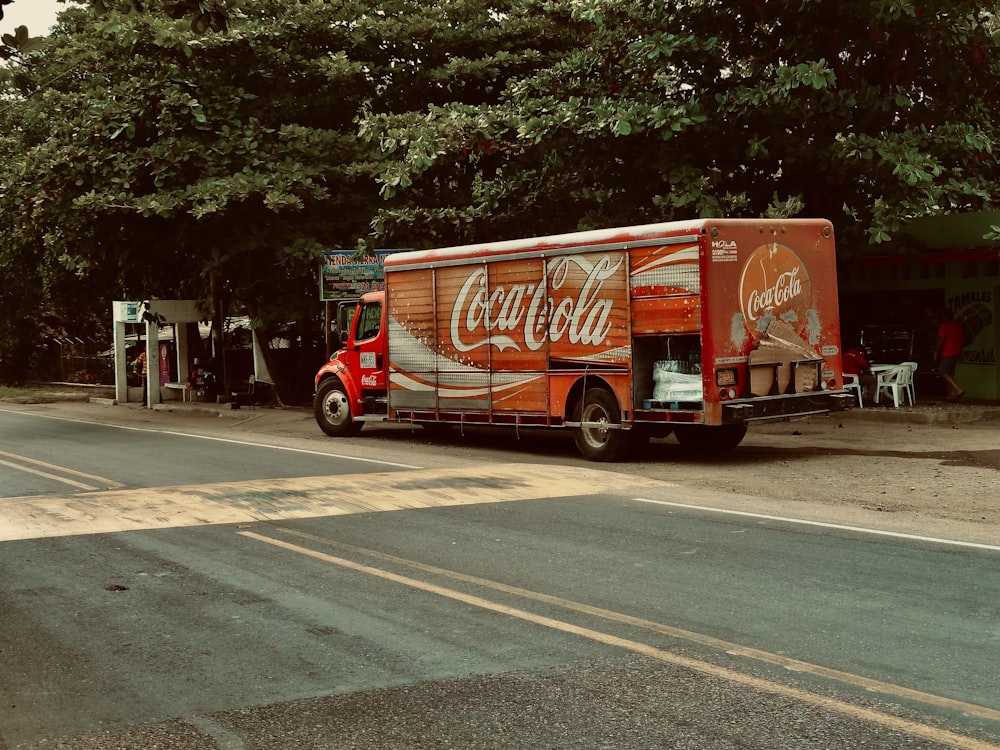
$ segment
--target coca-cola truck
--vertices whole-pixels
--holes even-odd
[[[719,451],[737,446],[752,423],[848,409],[853,399],[843,388],[833,225],[824,220],[755,220],[701,219],[395,254],[385,259],[385,291],[362,297],[343,345],[316,374],[314,411],[319,427],[332,436],[354,435],[366,421],[385,420],[423,424],[538,426],[571,429],[581,454],[595,461],[620,459],[638,444],[673,432],[682,445]]]

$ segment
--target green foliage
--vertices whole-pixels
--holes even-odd
[[[331,7],[300,6],[277,21],[264,2],[254,4],[261,14],[228,31],[201,33],[191,15],[171,12],[173,4],[138,11],[136,3],[103,3],[98,17],[82,11],[67,15],[49,50],[13,75],[5,117],[4,214],[10,225],[0,244],[0,259],[24,271],[5,279],[5,297],[29,303],[29,310],[52,304],[59,326],[72,331],[99,309],[106,319],[111,299],[192,297],[207,299],[215,288],[228,298],[227,310],[265,299],[290,298],[289,289],[302,299],[292,310],[257,304],[262,315],[298,319],[308,328],[317,313],[314,288],[317,253],[330,244],[350,243],[366,230],[365,194],[377,196],[353,136],[355,108],[372,94],[373,86],[355,69],[330,64],[342,49],[343,31],[286,38],[295,25],[329,29],[338,18]],[[8,346],[40,332],[8,327]]]
[[[859,252],[889,240],[907,220],[928,214],[993,208],[1000,192],[997,152],[1000,89],[985,84],[1000,75],[1000,37],[996,32],[997,5],[955,0],[919,3],[902,0],[850,0],[838,3],[803,0],[602,1],[549,0],[545,16],[557,25],[566,52],[532,75],[508,80],[502,102],[490,108],[455,106],[428,109],[426,116],[369,116],[361,131],[390,157],[381,174],[384,195],[406,194],[410,205],[386,208],[376,220],[376,230],[413,241],[428,235],[451,235],[468,240],[710,215],[819,215],[835,220],[843,252]],[[432,207],[430,197],[461,178],[470,190]]]
[[[17,64],[6,68],[0,120],[0,262],[8,272],[0,284],[0,355],[20,361],[38,336],[104,319],[112,299],[223,296],[228,309],[245,307],[262,327],[293,319],[316,334],[316,259],[325,248],[374,245],[418,247],[700,216],[825,216],[835,221],[842,253],[863,252],[890,240],[908,220],[930,214],[996,208],[1000,187],[998,132],[1000,57],[997,4],[956,0],[455,0],[446,3],[303,0],[92,0],[63,13],[57,31],[43,48],[19,28],[3,48]]]
[[[53,299],[60,325],[72,327],[81,309],[108,311],[111,299],[224,296],[227,310],[250,309],[260,327],[300,320],[301,336],[318,336],[317,260],[323,249],[354,246],[369,236],[371,219],[385,202],[374,178],[382,156],[357,134],[359,113],[410,112],[455,101],[484,106],[498,98],[505,78],[530,72],[541,60],[536,43],[550,28],[519,15],[508,23],[510,3],[454,2],[439,6],[401,0],[381,4],[226,0],[93,0],[91,9],[66,13],[49,49],[9,77],[2,172],[4,215],[11,225],[0,243],[0,260],[31,271],[3,282],[37,299]],[[206,14],[224,15],[224,21],[199,21]]]
[[[17,27],[13,35],[3,34],[0,38],[1,43],[0,50],[0,57],[10,59],[19,57],[43,50],[46,45],[44,38],[38,37],[30,37],[26,26],[22,25]]]

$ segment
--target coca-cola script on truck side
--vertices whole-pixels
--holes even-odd
[[[355,434],[365,421],[390,420],[417,423],[527,425],[571,428],[582,455],[594,460],[620,459],[638,444],[673,432],[684,446],[725,450],[740,443],[749,423],[840,410],[852,404],[842,379],[833,225],[823,220],[694,220],[395,254],[385,259],[385,291],[366,295],[359,302],[344,346],[317,372],[314,410],[319,427],[334,437]]]

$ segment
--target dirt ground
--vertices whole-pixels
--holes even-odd
[[[682,486],[729,492],[753,499],[733,501],[730,505],[743,510],[891,530],[931,537],[944,537],[1000,545],[1000,408],[994,406],[939,404],[896,409],[877,408],[752,427],[742,445],[728,457],[687,460],[669,471]]]
[[[648,450],[630,462],[594,465],[580,459],[567,435],[544,430],[515,436],[511,430],[452,431],[440,434],[400,425],[367,425],[358,438],[335,440],[322,435],[307,408],[231,410],[224,406],[165,405],[163,411],[88,403],[90,393],[72,396],[56,391],[48,396],[35,393],[31,399],[3,398],[5,407],[50,410],[79,418],[217,433],[359,456],[388,456],[430,467],[476,462],[578,463],[609,472],[609,487],[617,472],[664,480],[662,497],[686,504],[719,507],[764,515],[803,518],[825,523],[871,528],[1000,546],[1000,404],[927,402],[911,407],[880,407],[752,426],[740,447],[726,454],[693,456],[684,452],[672,437],[652,442]]]

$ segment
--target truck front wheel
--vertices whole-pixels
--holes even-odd
[[[575,441],[579,451],[585,458],[595,461],[611,461],[619,459],[628,451],[631,435],[621,428],[621,418],[620,409],[614,394],[603,388],[595,388],[584,393],[577,408],[577,421],[581,423],[576,429]]]
[[[348,398],[343,384],[335,377],[331,377],[322,382],[318,390],[314,404],[314,416],[321,429],[328,435],[335,437],[348,437],[356,434],[364,424],[353,419]]]

